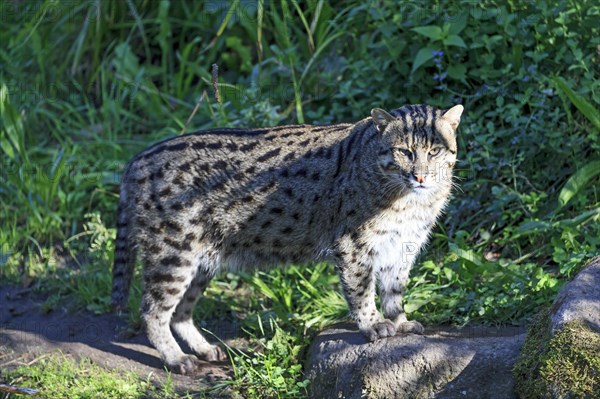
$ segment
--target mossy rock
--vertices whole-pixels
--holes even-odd
[[[537,316],[531,326],[519,359],[513,369],[516,382],[515,390],[522,399],[552,398],[600,398],[600,335],[582,322],[569,322],[552,337],[550,331],[550,322],[549,309],[545,309]]]

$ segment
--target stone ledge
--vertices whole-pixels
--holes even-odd
[[[512,367],[518,357],[525,338],[525,329],[469,327],[462,330],[438,328],[423,336],[410,334],[397,336],[370,343],[355,329],[342,327],[326,330],[318,336],[312,346],[309,356],[308,375],[311,380],[312,398],[492,398],[516,398],[513,389]]]

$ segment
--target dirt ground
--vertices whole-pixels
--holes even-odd
[[[46,297],[31,290],[18,287],[0,285],[0,369],[13,367],[34,362],[44,355],[61,352],[75,358],[86,357],[105,368],[133,371],[145,379],[149,376],[156,383],[165,382],[167,374],[157,352],[150,344],[143,332],[132,335],[127,332],[127,323],[125,319],[113,314],[96,315],[86,311],[70,312],[65,308],[58,307],[46,315],[40,309]],[[217,382],[232,378],[232,367],[228,364],[213,364],[206,362],[205,367],[194,376],[170,375],[178,392],[193,392],[209,387]],[[428,326],[424,334],[442,337],[469,337],[473,338],[509,336],[522,334],[526,331],[524,327],[494,327],[472,326],[462,329],[446,326]],[[238,325],[222,323],[218,324],[208,323],[207,328],[231,347],[243,349],[248,347],[248,342],[238,337],[242,334]],[[356,329],[356,325],[352,323],[341,323],[330,328],[348,328],[352,330],[353,342],[358,345],[367,344],[366,340]],[[189,352],[183,344],[183,350]]]
[[[146,379],[150,374],[153,381],[161,382],[166,380],[167,374],[157,352],[150,344],[143,332],[133,335],[125,333],[127,325],[125,320],[113,314],[96,315],[85,311],[74,313],[60,307],[45,315],[40,309],[45,297],[30,290],[17,287],[0,285],[0,368],[10,368],[29,363],[46,354],[62,352],[75,358],[86,357],[91,359],[97,364],[106,368],[133,371]],[[204,368],[195,376],[170,375],[178,391],[192,391],[207,387],[217,381],[231,378],[231,367],[227,364],[216,364],[206,363]],[[219,331],[211,329],[214,333],[226,342],[238,347],[232,339],[238,332],[231,326],[220,326]]]

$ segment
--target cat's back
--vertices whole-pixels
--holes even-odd
[[[296,254],[314,251],[318,237],[331,235],[323,230],[326,222],[323,209],[328,209],[334,179],[339,174],[347,149],[343,146],[355,125],[349,124],[332,125],[294,125],[263,129],[227,129],[211,130],[181,136],[158,143],[137,155],[130,164],[124,176],[121,194],[133,198],[130,205],[139,224],[155,224],[160,221],[172,230],[203,232],[211,237],[210,241],[223,243],[223,248],[244,248],[243,253],[266,251],[277,254],[279,260],[290,259],[282,254],[289,252]]]
[[[239,228],[240,224],[238,219],[271,212],[275,216],[290,213],[289,217],[298,219],[298,214],[309,215],[315,207],[323,206],[324,194],[332,185],[334,178],[340,173],[341,165],[349,151],[343,144],[355,129],[353,124],[338,124],[334,125],[291,125],[260,129],[215,129],[180,136],[157,143],[138,154],[130,163],[124,174],[122,189],[135,197],[134,206],[137,213],[154,213],[157,209],[163,216],[191,209],[203,209],[207,219],[219,221],[224,229]]]
[[[289,125],[258,129],[212,129],[184,135],[168,139],[153,145],[135,156],[131,162],[125,177],[129,182],[152,178],[164,179],[167,175],[175,178],[179,175],[194,172],[196,177],[218,175],[238,180],[261,171],[272,169],[274,165],[289,164],[302,159],[309,164],[311,159],[318,163],[332,158],[334,150],[333,146],[348,135],[353,124],[337,124],[335,125]]]

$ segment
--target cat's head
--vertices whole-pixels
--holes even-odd
[[[457,105],[446,111],[441,110],[425,105],[406,105],[389,113],[377,107],[371,111],[371,117],[379,135],[376,167],[390,182],[398,184],[398,188],[402,190],[408,189],[422,195],[436,191],[441,187],[450,187],[452,177],[452,169],[456,161],[457,145],[456,132],[463,109],[463,105]]]

